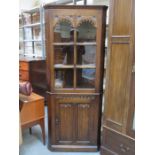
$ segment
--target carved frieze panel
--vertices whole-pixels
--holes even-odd
[[[95,27],[97,27],[97,21],[95,16],[77,16],[76,28],[77,27],[79,27],[83,22],[87,22],[94,26]]]
[[[95,100],[95,96],[91,96],[87,95],[88,96],[81,95],[75,96],[71,95],[73,96],[60,95],[62,96],[56,96],[56,100],[57,99],[59,103],[77,103],[78,102],[83,103],[87,103],[92,101]]]
[[[76,17],[72,16],[55,16],[54,18],[54,22],[53,20],[54,24],[53,24],[55,28],[56,24],[59,24],[61,22],[65,22],[69,23],[72,27],[75,27],[75,23],[74,20],[75,22],[74,18]]]

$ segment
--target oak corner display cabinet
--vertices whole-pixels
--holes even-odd
[[[48,149],[55,151],[98,151],[99,141],[100,122],[101,114],[102,94],[103,86],[104,50],[106,18],[106,6],[59,6],[45,5],[45,20],[46,42],[47,65],[48,99]]]

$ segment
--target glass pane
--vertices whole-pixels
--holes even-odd
[[[96,29],[90,22],[84,21],[83,21],[77,29],[77,41],[80,42],[96,42]]]
[[[40,17],[39,12],[35,12],[37,13],[33,13],[32,18],[32,23],[36,23],[40,22]]]
[[[54,60],[55,64],[58,64],[69,65],[73,64],[74,58],[74,47],[72,46],[54,46]]]
[[[27,40],[31,40],[32,39],[32,35],[31,28],[24,28],[25,38],[23,39]]]
[[[24,46],[23,42],[19,42],[19,54],[23,54],[24,52]]]
[[[21,29],[19,29],[19,41],[22,41],[23,39],[23,30]]]
[[[36,40],[41,40],[41,31],[40,27],[33,27],[33,37],[34,35],[33,39]]]
[[[23,26],[22,23],[23,25],[22,21],[22,17],[19,17],[19,27]]]
[[[96,61],[96,46],[92,45],[86,45],[82,46],[77,46],[77,64],[81,65],[86,64],[88,64],[95,65]]]
[[[73,36],[74,32],[71,25],[69,21],[62,21],[57,24],[56,25],[54,31],[54,42],[71,42],[69,41],[73,42],[74,38]]]
[[[33,49],[32,42],[27,42],[23,43],[25,44],[25,53],[28,54],[32,54],[33,53]]]
[[[73,88],[73,69],[56,69],[55,72],[55,88],[58,88],[56,89],[61,88]]]
[[[88,69],[84,68],[86,69],[77,69],[77,88],[94,88],[95,86],[95,69]]]
[[[41,42],[34,42],[34,50],[36,55],[38,56],[42,56],[42,47]]]
[[[24,14],[24,25],[32,24],[31,23],[31,15],[27,14]]]

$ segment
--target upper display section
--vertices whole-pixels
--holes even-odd
[[[82,6],[82,7],[77,6],[76,8],[74,5],[72,10],[72,6],[56,6],[55,8],[49,9],[49,7],[46,11],[46,40],[48,40],[46,43],[48,57],[47,58],[50,66],[48,66],[51,70],[52,74],[48,74],[51,78],[49,79],[51,84],[51,91],[62,92],[68,91],[73,92],[97,92],[96,90],[102,89],[102,82],[103,80],[102,75],[103,70],[101,70],[103,67],[102,58],[103,60],[103,50],[105,34],[105,25],[106,9],[103,7],[86,7]]]

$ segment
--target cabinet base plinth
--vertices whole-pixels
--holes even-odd
[[[62,151],[69,152],[97,152],[98,151],[98,147],[96,146],[86,146],[72,145],[48,145],[48,149],[51,151],[58,151],[62,152],[60,151],[64,152]]]

